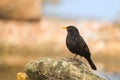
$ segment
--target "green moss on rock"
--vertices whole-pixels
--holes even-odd
[[[77,59],[72,60],[71,58],[41,58],[39,59],[38,59],[34,61],[29,62],[25,67],[25,71],[28,76],[31,80],[84,80],[82,79],[87,80],[106,80],[104,79],[103,79],[96,75],[92,73],[90,69],[82,62]]]

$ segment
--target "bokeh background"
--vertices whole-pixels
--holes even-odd
[[[101,71],[112,80],[120,80],[120,25],[120,1],[118,0],[90,0],[92,1],[86,0],[4,0],[0,2],[0,80],[16,80],[16,76],[17,72],[24,72],[24,67],[26,63],[32,60],[34,60],[38,58],[49,57],[73,57],[74,55],[70,53],[66,47],[65,40],[67,32],[63,29],[61,27],[63,26],[74,25],[79,29],[80,33],[83,37],[88,45],[92,54],[92,58],[96,65],[98,69],[98,71]],[[82,60],[83,61],[87,64],[88,64],[86,60],[83,57]]]

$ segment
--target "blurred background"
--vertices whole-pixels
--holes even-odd
[[[63,26],[74,25],[78,28],[80,33],[83,37],[88,45],[90,49],[92,54],[92,58],[96,65],[98,69],[98,71],[102,71],[103,72],[112,80],[120,80],[120,25],[120,0],[86,0],[2,0],[0,3],[0,80],[16,80],[16,76],[17,72],[24,72],[24,67],[26,63],[32,60],[34,60],[38,58],[49,57],[73,57],[74,55],[70,53],[66,47],[65,41],[67,32],[63,29],[61,27]],[[88,64],[86,60],[83,57],[82,60],[83,61],[87,64]]]

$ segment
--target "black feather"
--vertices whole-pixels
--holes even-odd
[[[81,37],[77,28],[73,26],[69,26],[67,27],[67,31],[66,44],[68,49],[73,53],[82,56],[80,57],[85,57],[90,65],[92,69],[96,70],[97,69],[92,60],[91,61],[91,56],[90,51],[87,45],[82,37]]]

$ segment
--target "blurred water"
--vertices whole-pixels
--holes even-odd
[[[99,71],[95,71],[93,70],[92,72],[100,77],[101,77],[107,80],[120,80],[120,72],[111,72]]]
[[[120,80],[120,72],[109,72],[107,73],[106,73],[110,80]]]

